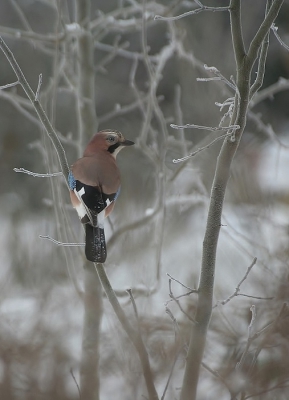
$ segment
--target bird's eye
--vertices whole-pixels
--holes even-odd
[[[108,136],[107,140],[112,143],[115,141],[115,137],[113,136]]]

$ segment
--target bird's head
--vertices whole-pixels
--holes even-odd
[[[84,156],[88,156],[93,155],[95,151],[101,150],[105,150],[112,154],[114,158],[123,147],[134,145],[134,142],[125,139],[123,135],[119,131],[108,129],[99,132],[94,135],[91,140],[88,144],[84,152]]]

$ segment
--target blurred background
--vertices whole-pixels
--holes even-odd
[[[144,340],[151,358],[158,391],[162,393],[174,361],[175,365],[165,398],[176,399],[179,395],[189,335],[190,322],[169,297],[169,274],[188,287],[197,288],[210,190],[222,140],[208,146],[220,133],[193,129],[173,129],[170,124],[192,124],[216,127],[224,115],[223,126],[229,126],[228,106],[219,106],[234,95],[230,87],[219,81],[203,82],[196,79],[212,77],[203,65],[214,66],[229,80],[236,76],[228,12],[204,12],[172,22],[154,20],[155,15],[170,16],[182,14],[198,6],[193,1],[167,0],[144,3],[139,0],[92,0],[90,25],[95,47],[94,54],[96,116],[99,130],[110,128],[119,130],[137,145],[120,153],[118,161],[122,177],[122,191],[106,227],[108,242],[107,272],[128,314],[134,314],[125,290],[131,286],[137,303]],[[77,399],[82,330],[83,248],[59,246],[38,236],[47,235],[61,242],[83,243],[84,239],[77,215],[70,205],[68,192],[63,177],[40,178],[12,171],[16,167],[43,174],[60,170],[55,152],[21,86],[14,86],[0,90],[0,232],[1,242],[0,297],[0,399]],[[288,301],[289,211],[288,171],[289,167],[289,83],[289,53],[271,33],[264,85],[251,106],[246,129],[233,165],[227,193],[217,257],[215,305],[204,362],[229,382],[244,350],[251,318],[250,306],[255,305],[256,315],[253,328],[256,332],[276,319],[284,302]],[[37,88],[39,73],[43,76],[40,99],[64,146],[69,164],[81,156],[86,138],[80,140],[78,134],[76,65],[78,61],[75,3],[69,0],[1,0],[0,5],[0,33],[12,51],[33,90]],[[121,399],[140,399],[145,391],[138,359],[105,298],[101,333],[100,362],[100,399],[115,399],[115,393],[123,393]],[[263,399],[289,398],[288,377],[289,326],[287,313],[252,344],[248,364],[258,349],[258,361],[251,367],[243,365],[245,377],[250,367],[250,377],[247,381],[246,396]],[[244,40],[247,47],[264,17],[264,0],[242,0]],[[231,398],[225,385],[204,367],[200,375],[199,399]],[[289,1],[285,0],[276,23],[280,37],[289,46]],[[4,55],[0,52],[0,87],[16,81],[15,75]],[[257,261],[242,286],[240,293],[256,297],[237,296],[223,306],[220,302],[232,295],[255,257]],[[191,294],[180,299],[184,311],[193,312],[197,298]],[[209,147],[184,162],[176,163],[172,161],[205,146]],[[228,0],[206,0],[206,6],[228,6]],[[172,280],[172,289],[175,296],[185,293],[186,289]],[[178,322],[177,328],[166,312],[167,306]],[[282,78],[281,85],[271,88]]]

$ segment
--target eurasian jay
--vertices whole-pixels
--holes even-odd
[[[123,147],[132,145],[135,143],[125,139],[123,135],[117,131],[108,129],[99,132],[94,135],[88,144],[84,152],[83,157],[79,159],[72,165],[69,173],[68,180],[72,205],[76,210],[81,221],[85,226],[85,232],[86,236],[85,245],[85,252],[86,258],[90,261],[100,263],[104,263],[107,256],[104,228],[104,218],[107,217],[114,207],[114,203],[118,196],[120,191],[120,173],[116,163],[116,156]]]

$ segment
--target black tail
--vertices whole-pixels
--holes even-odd
[[[104,230],[103,228],[95,227],[89,224],[86,224],[86,239],[85,252],[86,258],[90,261],[98,263],[104,263],[106,259],[107,255],[106,248],[106,244]]]

